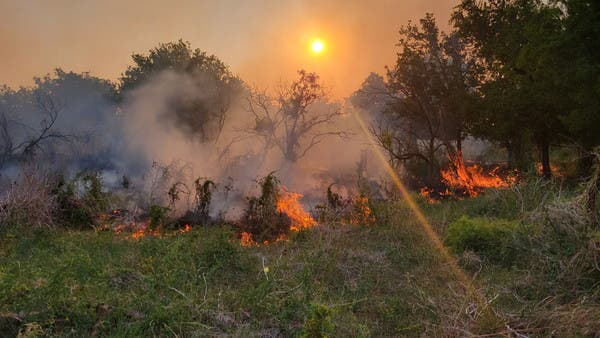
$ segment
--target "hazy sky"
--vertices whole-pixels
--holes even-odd
[[[0,0],[0,82],[13,87],[32,84],[32,76],[40,76],[58,67],[79,72],[89,71],[96,76],[116,80],[131,61],[130,56],[133,52],[145,52],[159,43],[183,39],[191,42],[192,46],[216,55],[247,82],[264,87],[272,87],[280,80],[291,79],[295,71],[302,68],[319,73],[336,96],[346,95],[355,90],[371,71],[382,72],[385,65],[393,64],[399,28],[410,20],[419,20],[427,11],[435,14],[441,27],[445,28],[452,8],[458,0],[308,0],[302,1],[216,0],[212,1],[98,0]],[[310,41],[317,36],[325,41],[326,51],[317,57],[310,52]]]

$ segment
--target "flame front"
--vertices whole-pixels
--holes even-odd
[[[371,225],[375,223],[376,219],[371,210],[368,197],[363,195],[360,195],[354,199],[353,203],[353,207],[350,213],[349,223],[355,225]]]
[[[441,171],[442,180],[448,187],[461,190],[465,195],[473,197],[479,195],[484,189],[493,188],[503,188],[508,187],[516,182],[516,176],[510,176],[502,177],[498,174],[499,166],[487,173],[485,173],[483,168],[476,164],[466,166],[463,160],[462,153],[459,152],[451,159],[450,168]],[[421,190],[421,194],[431,200],[431,190],[426,188]],[[439,195],[442,196],[450,195],[452,194],[447,190]]]
[[[153,229],[150,227],[150,223],[149,219],[144,221],[136,222],[134,221],[112,225],[106,225],[103,229],[110,229],[116,234],[125,235],[125,238],[135,239],[139,239],[148,236],[161,237],[182,234],[190,231],[192,228],[190,224],[185,224],[182,228],[175,230],[171,232],[166,232],[160,227]],[[112,213],[115,214],[114,210]]]
[[[295,231],[299,231],[316,225],[316,221],[312,218],[308,212],[306,212],[298,201],[303,195],[298,193],[290,192],[282,189],[277,202],[277,211],[284,213],[289,217],[291,221],[290,230]]]

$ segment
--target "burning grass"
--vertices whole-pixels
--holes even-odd
[[[299,193],[290,192],[283,188],[280,192],[277,201],[277,211],[285,214],[289,217],[291,222],[290,227],[290,231],[300,231],[316,225],[317,223],[309,213],[305,211],[299,201],[304,196]]]
[[[287,239],[289,232],[297,232],[305,230],[318,224],[313,218],[303,207],[299,201],[303,196],[302,194],[290,192],[283,187],[279,188],[276,193],[275,210],[276,213],[263,211],[264,214],[268,216],[276,215],[275,218],[284,221],[287,228],[280,229],[277,237],[264,238],[264,234],[262,240],[262,244],[266,245],[270,243],[283,241]],[[258,246],[261,242],[256,242],[253,233],[246,231],[241,231],[240,245],[245,246]],[[266,196],[261,196],[257,203],[267,200]],[[242,229],[245,228],[245,224],[241,224]],[[257,219],[254,222],[261,221]],[[268,221],[265,219],[263,222]]]
[[[430,187],[422,187],[418,193],[432,204],[441,199],[454,198],[476,197],[488,189],[500,189],[510,187],[517,183],[518,172],[507,172],[507,169],[500,165],[495,166],[487,169],[475,163],[467,165],[464,161],[462,153],[458,152],[455,156],[450,156],[449,167],[440,171],[441,180],[444,188],[436,190]]]

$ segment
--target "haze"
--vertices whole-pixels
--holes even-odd
[[[181,39],[189,41],[192,46],[216,55],[230,65],[231,69],[246,81],[262,87],[272,86],[281,80],[290,79],[299,68],[318,72],[336,96],[345,96],[356,90],[367,75],[373,71],[380,72],[394,60],[398,29],[409,20],[419,20],[427,11],[435,14],[442,28],[446,27],[452,7],[457,3],[453,0],[310,1],[179,1],[172,3],[161,1],[4,1],[0,2],[0,82],[13,87],[33,84],[32,76],[42,76],[57,67],[78,72],[88,71],[96,76],[116,80],[131,62],[131,53],[145,53],[159,43]],[[320,55],[310,54],[310,40],[316,37],[322,38],[327,46],[326,52]]]

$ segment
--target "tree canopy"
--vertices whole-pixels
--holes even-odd
[[[132,54],[134,64],[125,71],[120,79],[119,90],[122,98],[129,93],[147,83],[164,72],[170,72],[190,78],[195,88],[195,93],[183,93],[179,96],[172,99],[172,109],[167,113],[175,125],[192,137],[204,142],[217,139],[223,129],[224,124],[233,102],[244,91],[244,85],[241,79],[232,73],[224,63],[214,55],[209,55],[199,49],[192,49],[189,43],[181,40],[175,42],[163,43],[152,49],[146,54]]]

